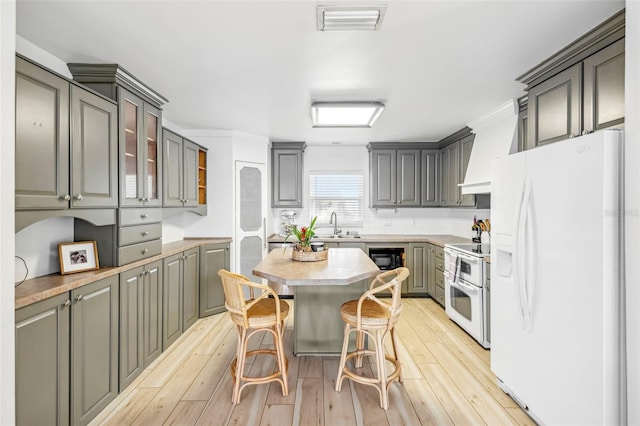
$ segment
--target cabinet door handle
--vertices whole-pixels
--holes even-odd
[[[146,214],[142,214],[140,215],[141,219],[146,220],[148,217],[148,215]]]
[[[79,201],[83,200],[83,196],[81,194],[77,194],[79,195],[74,196],[75,199]]]
[[[141,235],[144,237],[148,236],[148,232],[144,231],[140,233],[142,234]]]
[[[569,136],[569,138],[574,138],[575,136],[575,134],[571,133]]]
[[[69,201],[71,198],[69,194],[65,194],[64,196],[60,196],[59,199],[62,201]]]
[[[141,254],[143,255],[148,253],[148,249],[146,248],[142,250],[141,249]]]
[[[76,296],[75,300],[76,302],[80,302],[80,301],[84,300],[84,296],[81,294],[77,296]]]
[[[62,308],[65,308],[71,306],[71,300],[68,299],[63,303]]]

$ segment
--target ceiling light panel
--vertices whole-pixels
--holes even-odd
[[[377,6],[317,6],[317,29],[320,31],[349,31],[358,30],[369,31],[378,30],[382,23],[386,9],[386,5],[381,5]]]
[[[314,102],[311,106],[311,112],[313,127],[372,127],[384,109],[384,104],[380,102]]]

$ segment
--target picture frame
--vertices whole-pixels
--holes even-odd
[[[58,247],[60,266],[60,272],[62,275],[99,269],[99,262],[96,241],[83,241],[81,242],[59,243]]]

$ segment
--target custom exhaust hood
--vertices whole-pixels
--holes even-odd
[[[491,166],[494,159],[504,157],[514,152],[517,148],[517,132],[518,106],[515,99],[509,101],[490,113],[483,116],[467,124],[475,135],[473,146],[463,183],[459,184],[462,194],[482,194],[491,192]]]

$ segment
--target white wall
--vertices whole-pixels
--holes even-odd
[[[14,277],[14,205],[15,193],[14,176],[15,172],[14,159],[14,145],[15,135],[14,131],[15,113],[14,109],[15,77],[15,28],[16,6],[14,0],[2,0],[0,4],[0,147],[1,152],[0,159],[0,227],[0,296],[0,425],[11,425],[15,423],[15,360],[14,323],[15,308]]]
[[[640,271],[637,266],[640,258],[640,186],[640,127],[640,54],[640,1],[626,1],[625,76],[625,184],[626,188],[625,201],[625,234],[626,252],[625,256],[626,268],[627,331],[628,395],[628,425],[640,425]]]
[[[300,209],[292,209],[298,213],[296,219],[298,224],[308,223],[310,219],[309,207],[309,184],[308,173],[312,171],[361,171],[364,175],[365,207],[364,228],[343,228],[343,232],[352,229],[364,234],[448,234],[469,237],[474,215],[479,219],[490,218],[490,210],[438,208],[411,208],[378,210],[367,207],[369,203],[369,154],[365,146],[333,145],[329,146],[311,145],[305,149],[304,159],[303,205],[307,207]],[[281,211],[290,209],[272,209],[271,231],[277,234],[280,230],[279,216]]]

